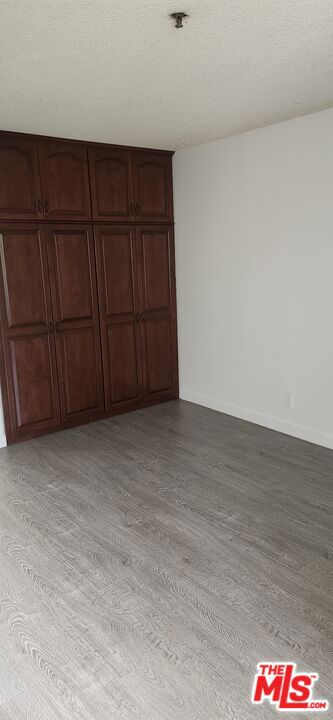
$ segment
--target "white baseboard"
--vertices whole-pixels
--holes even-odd
[[[283,420],[262,414],[255,411],[227,403],[202,395],[180,389],[180,398],[221,412],[277,431],[333,450],[333,436],[329,434],[324,433]]]
[[[6,437],[3,433],[1,436],[0,434],[0,448],[6,447],[7,445]]]

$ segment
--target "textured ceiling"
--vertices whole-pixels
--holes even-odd
[[[171,0],[13,0],[0,0],[0,128],[5,129],[109,142],[166,148],[176,148],[221,137],[333,106],[333,0],[199,0]],[[184,9],[190,14],[182,30],[176,30],[168,16],[171,11]]]

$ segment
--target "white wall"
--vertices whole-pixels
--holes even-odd
[[[179,151],[174,155],[174,183],[180,371],[180,392],[182,398],[333,448],[333,109],[233,137]],[[295,407],[290,409],[284,405],[284,392],[294,393]]]

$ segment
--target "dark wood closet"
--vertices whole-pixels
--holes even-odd
[[[0,370],[7,443],[178,397],[178,383],[175,277],[172,188],[172,153],[4,133],[0,134],[0,246],[1,262],[0,307],[2,348]]]

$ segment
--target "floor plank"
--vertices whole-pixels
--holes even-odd
[[[16,445],[0,451],[0,714],[1,720],[218,720],[277,717],[276,710],[265,703],[261,708],[250,705],[250,693],[256,665],[260,660],[292,660],[302,669],[321,673],[315,695],[333,700],[332,533],[332,500],[333,452],[188,403],[176,401]]]

